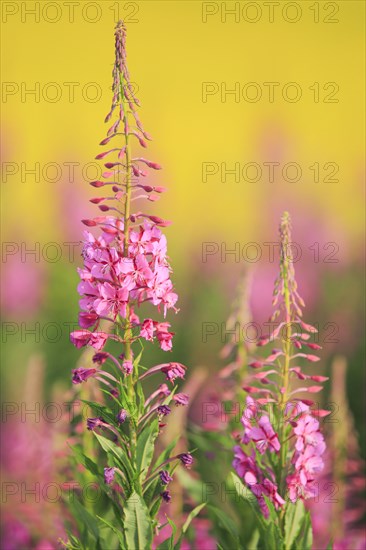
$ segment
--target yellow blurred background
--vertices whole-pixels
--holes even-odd
[[[2,2],[2,64],[3,158],[2,207],[3,267],[6,275],[3,292],[3,317],[5,321],[38,320],[45,323],[77,320],[76,266],[80,264],[78,248],[66,243],[79,243],[83,228],[79,220],[97,211],[87,201],[97,193],[86,182],[97,178],[100,165],[94,159],[106,130],[103,120],[110,107],[115,22],[124,17],[128,28],[128,62],[132,80],[141,103],[140,117],[153,139],[145,156],[163,165],[164,171],[154,173],[152,179],[169,190],[151,210],[174,223],[166,230],[177,289],[180,296],[181,315],[171,319],[177,334],[178,348],[190,363],[205,362],[215,367],[219,341],[202,348],[202,324],[207,321],[225,321],[241,271],[255,267],[252,302],[260,301],[261,320],[270,314],[271,287],[276,270],[263,243],[276,241],[279,214],[287,208],[292,213],[295,239],[302,246],[303,254],[296,271],[306,281],[304,293],[316,318],[339,323],[342,354],[350,347],[349,333],[362,330],[359,308],[364,217],[364,2],[354,1],[328,2],[218,2],[150,1],[132,2]],[[78,354],[68,349],[66,331],[53,347],[52,338],[23,336],[22,326],[5,330],[5,359],[22,366],[31,352],[49,348],[49,358],[61,357],[76,360]],[[261,251],[256,263],[245,257],[246,244],[254,242]],[[55,366],[56,379],[67,383],[66,359]],[[17,392],[13,377],[5,369],[11,395]],[[34,297],[33,311],[25,312],[29,295]],[[39,271],[28,275],[27,266]],[[240,255],[229,254],[234,248]]]

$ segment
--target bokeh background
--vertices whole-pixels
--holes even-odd
[[[237,285],[244,272],[251,271],[251,307],[254,321],[262,324],[271,314],[271,296],[277,258],[271,259],[267,243],[276,242],[279,217],[283,210],[291,211],[295,240],[302,252],[296,267],[301,292],[307,304],[306,321],[319,324],[325,373],[339,356],[346,362],[346,392],[357,435],[358,454],[365,458],[364,381],[363,231],[364,227],[364,38],[364,2],[357,1],[277,3],[272,9],[264,2],[148,1],[132,2],[48,2],[2,2],[2,355],[3,431],[7,436],[3,446],[3,481],[28,480],[29,470],[46,472],[47,480],[57,477],[54,457],[63,452],[65,423],[50,422],[46,412],[30,430],[31,416],[26,414],[36,403],[67,402],[71,373],[80,355],[69,343],[70,325],[76,322],[78,305],[76,266],[80,265],[81,220],[94,210],[88,201],[94,194],[87,182],[97,178],[98,143],[104,136],[104,117],[110,108],[114,23],[124,17],[128,26],[128,63],[142,106],[140,116],[154,139],[146,156],[164,165],[153,179],[169,189],[153,210],[174,223],[166,231],[180,307],[180,315],[170,317],[175,335],[174,359],[189,365],[193,380],[198,366],[207,368],[208,382],[223,365],[218,355],[225,336],[220,328],[228,316]],[[20,542],[13,548],[34,547],[51,536],[56,506],[19,504],[20,493],[7,497],[4,516],[8,525],[17,520]],[[199,422],[200,408],[197,404],[192,411],[192,420]],[[151,348],[151,364],[164,356]],[[207,336],[207,324],[218,328]],[[18,521],[26,525],[23,535]]]

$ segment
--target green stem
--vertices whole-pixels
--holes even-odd
[[[280,452],[279,469],[278,474],[279,486],[283,492],[285,490],[286,469],[288,450],[288,441],[286,437],[285,422],[285,410],[287,402],[289,390],[289,385],[290,365],[292,350],[291,338],[292,334],[292,323],[291,304],[288,275],[288,267],[289,260],[285,253],[282,268],[283,283],[284,287],[283,292],[285,308],[285,334],[282,338],[282,347],[284,355],[281,372],[282,384],[281,382],[282,390],[279,407],[279,438],[281,446]],[[284,508],[280,513],[279,519],[280,529],[284,535]]]
[[[120,92],[124,116],[124,131],[125,147],[126,171],[125,188],[126,192],[124,204],[124,240],[123,253],[124,257],[128,256],[129,237],[130,227],[130,217],[132,184],[131,151],[128,118],[128,113],[129,105],[124,93],[124,83],[123,74],[120,72]],[[134,372],[126,378],[128,397],[132,413],[129,425],[130,431],[131,456],[133,463],[136,463],[136,455],[137,437],[136,424],[134,416],[135,415],[136,403],[134,387]],[[126,310],[126,324],[128,328],[125,329],[124,337],[125,343],[124,350],[125,360],[132,361],[132,351],[131,347],[132,331],[129,325],[130,306],[127,303]]]

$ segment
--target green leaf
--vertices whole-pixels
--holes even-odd
[[[88,531],[88,533],[91,533],[98,542],[99,536],[99,530],[97,524],[94,517],[88,512],[76,497],[70,495],[69,500],[70,507],[74,510],[75,517],[79,519],[84,524]]]
[[[257,550],[260,537],[260,534],[258,529],[255,529],[255,530],[252,535],[252,536],[247,545],[248,549],[249,550]]]
[[[102,517],[101,516],[97,516],[100,521],[111,529],[117,536],[120,543],[120,548],[123,550],[125,550],[126,547],[123,535],[121,531],[111,523],[106,520]]]
[[[234,487],[239,497],[249,504],[257,520],[259,527],[263,533],[267,528],[267,523],[260,510],[257,501],[255,497],[242,482],[240,478],[233,472],[231,474],[232,480],[234,484]]]
[[[126,543],[129,550],[136,549],[143,550],[147,550],[151,548],[153,534],[151,520],[144,500],[134,491],[127,501],[124,510],[124,523]]]
[[[201,503],[203,499],[204,491],[204,482],[201,480],[193,477],[185,468],[180,468],[176,471],[176,475],[179,482],[188,492],[191,498],[195,504]]]
[[[182,530],[177,542],[174,546],[174,550],[179,550],[184,536],[188,529],[192,521],[206,505],[206,503],[202,503],[193,509],[189,514],[182,528]]]
[[[66,542],[61,539],[60,538],[58,542],[62,545],[62,547],[67,549],[68,550],[85,550],[84,546],[82,545],[81,541],[79,541],[77,537],[75,537],[72,533],[67,530],[68,539]]]
[[[294,504],[290,502],[287,505],[285,515],[285,539],[286,547],[291,548],[299,533],[304,520],[305,509],[302,501],[299,500]]]
[[[264,540],[264,548],[267,550],[283,550],[284,548],[283,542],[278,525],[271,521],[267,523],[267,529],[263,532],[262,536]]]
[[[93,432],[104,451],[108,453],[112,453],[117,459],[119,464],[125,472],[127,478],[131,485],[134,478],[134,473],[132,469],[128,458],[122,448],[119,447],[114,443],[110,440],[100,435],[95,432]]]
[[[210,511],[214,514],[219,524],[221,524],[226,531],[232,536],[234,540],[238,543],[238,531],[236,525],[232,519],[222,510],[217,508],[209,503],[208,507]]]
[[[141,383],[137,383],[135,387],[137,392],[138,398],[138,411],[140,416],[143,416],[145,412],[146,412],[144,407],[145,399],[145,398],[142,385]]]
[[[172,533],[170,537],[162,542],[156,550],[174,550],[174,540],[176,535],[177,529],[176,525],[175,525],[174,521],[173,521],[167,517],[167,521],[170,525],[172,529]]]
[[[80,463],[90,472],[94,475],[98,477],[101,477],[97,464],[91,459],[84,454],[79,446],[70,446],[71,449],[77,458]]]
[[[156,419],[149,426],[144,429],[138,438],[137,445],[137,471],[141,474],[141,482],[143,482],[146,477],[147,472],[152,460],[154,451],[154,443],[156,438],[158,434],[158,420]]]
[[[305,516],[304,525],[304,531],[302,539],[303,541],[303,548],[306,550],[310,550],[312,549],[313,541],[313,536],[311,520],[310,516],[310,512],[307,512]]]
[[[166,446],[164,450],[161,454],[156,461],[156,464],[159,465],[169,458],[172,451],[175,447],[178,441],[179,437],[180,436],[178,436]]]

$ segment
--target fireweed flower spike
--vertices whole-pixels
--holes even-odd
[[[311,546],[311,526],[309,517],[305,512],[302,500],[317,496],[317,477],[323,468],[322,456],[326,448],[318,418],[327,415],[328,411],[316,409],[312,398],[297,396],[306,393],[314,394],[322,389],[320,383],[328,379],[315,373],[315,363],[320,358],[309,352],[321,347],[308,341],[317,330],[302,320],[303,301],[297,290],[291,247],[291,223],[289,213],[283,213],[280,225],[280,273],[275,283],[273,304],[275,308],[271,321],[272,331],[258,342],[259,347],[265,346],[271,343],[272,349],[264,359],[257,359],[248,364],[253,373],[246,378],[243,388],[247,392],[246,402],[241,421],[244,428],[241,439],[236,447],[233,466],[244,485],[255,497],[263,515],[272,525],[280,547],[290,548],[295,541],[296,547],[307,548]],[[307,359],[310,363],[308,373],[298,363]],[[266,537],[265,528],[261,536]],[[294,522],[293,529],[288,528]]]
[[[165,220],[140,210],[132,211],[134,199],[156,201],[165,188],[148,184],[148,170],[161,170],[160,164],[133,152],[136,146],[146,147],[150,137],[143,127],[137,112],[139,102],[135,95],[126,62],[126,28],[122,21],[115,28],[115,61],[113,69],[112,105],[106,119],[110,126],[101,144],[109,148],[96,156],[97,160],[107,158],[102,178],[90,184],[99,190],[99,196],[90,200],[100,211],[100,215],[82,222],[96,233],[85,231],[83,250],[84,266],[78,270],[80,277],[78,291],[81,296],[79,322],[81,329],[71,333],[71,342],[78,348],[86,347],[95,348],[91,367],[84,366],[73,370],[72,379],[74,384],[90,383],[91,377],[103,383],[102,390],[106,397],[104,403],[88,403],[93,411],[86,425],[91,437],[95,436],[104,452],[98,465],[110,503],[100,521],[103,528],[84,535],[95,539],[83,541],[83,547],[112,548],[117,533],[121,548],[151,549],[154,534],[160,532],[157,516],[162,500],[169,501],[173,496],[161,487],[172,481],[169,470],[161,470],[161,465],[180,462],[186,467],[190,467],[194,459],[188,453],[171,458],[172,445],[154,460],[155,442],[166,418],[173,411],[169,404],[184,405],[188,403],[188,395],[176,393],[175,379],[184,377],[186,368],[179,363],[169,362],[147,369],[140,364],[144,340],[159,343],[162,350],[171,352],[173,335],[168,321],[140,317],[140,309],[147,301],[165,316],[170,309],[177,311],[175,306],[177,299],[170,277],[171,271],[167,255],[167,241],[160,228],[169,225]],[[145,376],[160,375],[160,386],[146,398],[143,387]],[[83,455],[83,466],[95,474],[93,463]],[[170,389],[163,381],[165,377],[171,385]],[[70,540],[75,542],[75,536],[70,534]],[[154,474],[159,469],[160,477]]]

